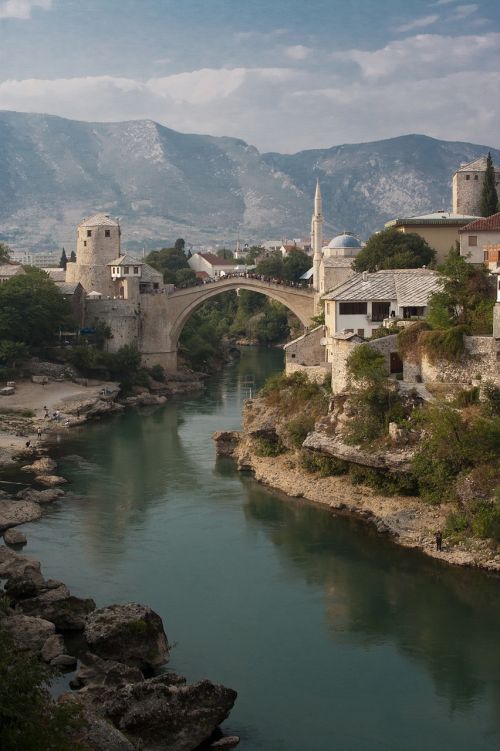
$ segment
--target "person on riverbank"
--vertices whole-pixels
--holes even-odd
[[[42,436],[42,432],[41,427],[38,427],[37,430],[37,436],[38,440],[41,440]]]
[[[436,550],[439,552],[443,551],[442,550],[442,531],[438,530],[436,533],[435,537],[436,541]]]

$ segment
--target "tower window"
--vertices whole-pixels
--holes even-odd
[[[91,230],[87,230],[87,237],[91,237],[92,236],[92,232]]]
[[[474,181],[475,179],[477,182],[478,178],[478,176],[477,173],[474,177]]]
[[[467,181],[470,180],[470,175],[466,175],[465,178]]]
[[[111,234],[109,229],[105,229],[105,237],[108,238],[109,238]]]
[[[84,247],[88,246],[87,245],[87,241],[85,239],[83,242]]]
[[[129,274],[129,266],[125,266],[124,269],[124,274]]]
[[[468,236],[468,243],[469,247],[476,247],[477,245],[477,236]]]
[[[134,274],[138,274],[139,272],[139,268],[138,266],[134,266],[133,268],[133,272]]]

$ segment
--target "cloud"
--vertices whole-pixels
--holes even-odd
[[[359,50],[355,49],[334,54],[332,58],[350,59],[358,65],[364,78],[374,80],[396,75],[400,78],[424,78],[457,70],[466,70],[476,66],[483,70],[500,63],[500,33],[491,32],[483,35],[446,36],[442,35],[424,34],[391,42],[384,47],[374,51]]]
[[[284,51],[286,56],[291,59],[299,61],[305,59],[310,55],[311,49],[305,46],[301,45],[287,46]]]
[[[456,0],[436,0],[438,1],[434,3],[431,5],[438,6],[443,6],[448,5],[454,2],[456,2]]]
[[[250,40],[259,40],[264,41],[271,40],[277,37],[279,37],[287,33],[287,29],[283,28],[278,28],[270,31],[263,32],[259,31],[251,30],[235,32],[234,37],[236,41],[244,42]]]
[[[465,4],[463,5],[459,5],[454,8],[453,13],[450,15],[448,20],[455,20],[460,21],[466,19],[477,11],[479,6],[476,4]]]
[[[32,11],[35,8],[39,8],[43,10],[50,10],[52,6],[52,0],[6,0],[0,3],[0,20],[3,19],[13,18],[23,20],[30,20]]]
[[[435,14],[436,15],[430,15],[416,19],[415,20],[402,25],[396,28],[396,31],[403,32],[411,31],[420,28],[424,28],[433,24],[439,19],[439,15]]]

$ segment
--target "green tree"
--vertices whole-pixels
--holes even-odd
[[[176,247],[171,248],[163,248],[158,251],[153,251],[149,253],[145,260],[150,265],[154,268],[163,273],[164,282],[175,284],[175,273],[181,269],[189,269],[189,265],[183,249]]]
[[[286,281],[294,282],[298,282],[303,274],[311,268],[312,262],[309,256],[304,251],[297,249],[289,252],[283,262],[283,276]]]
[[[248,250],[244,262],[247,265],[253,265],[257,257],[261,255],[265,252],[264,248],[260,246],[251,246]]]
[[[2,242],[0,242],[0,263],[5,263],[9,261],[10,259],[10,250],[9,246]]]
[[[18,342],[23,342],[28,345],[37,345],[49,343],[63,326],[71,324],[71,313],[70,304],[47,274],[38,269],[27,267],[27,273],[10,279],[0,286],[0,340],[8,340]]]
[[[7,340],[2,340],[0,343],[0,363],[9,367],[16,368],[19,362],[25,360],[29,357],[29,351],[27,346],[22,342],[15,342]]]
[[[70,257],[69,261],[72,262],[76,262],[76,255],[75,251],[71,251]]]
[[[75,741],[74,734],[82,722],[78,717],[78,710],[72,706],[57,704],[52,701],[48,689],[50,676],[46,668],[39,662],[16,649],[11,637],[0,625],[0,748],[4,751],[75,751],[83,747]]]
[[[186,288],[196,286],[201,284],[201,280],[198,279],[194,270],[190,268],[182,268],[175,272],[175,283],[176,287],[181,288]]]
[[[456,247],[451,249],[443,264],[439,266],[438,270],[441,281],[441,291],[432,294],[429,300],[427,317],[428,321],[433,328],[438,329],[461,325],[466,326],[470,334],[490,334],[492,327],[492,311],[495,299],[495,292],[494,283],[486,268],[468,263]]]
[[[231,250],[225,248],[221,248],[217,250],[216,255],[220,258],[230,261],[232,261],[233,257],[233,254]]]
[[[65,270],[68,262],[67,256],[65,250],[63,246],[61,256],[59,264],[59,268],[61,268]]]
[[[174,249],[183,253],[184,253],[185,249],[185,240],[182,238],[177,238],[174,244]]]
[[[495,173],[490,151],[488,152],[486,168],[482,190],[480,204],[480,210],[481,216],[486,217],[490,216],[499,211],[499,207],[498,196],[495,183]]]
[[[273,251],[256,266],[256,273],[267,277],[280,279],[284,279],[284,270],[283,259],[280,251]]]
[[[394,228],[389,228],[371,236],[365,246],[354,259],[353,268],[358,272],[366,271],[373,272],[383,269],[418,268],[432,264],[435,258],[435,252],[420,235],[413,233],[403,233]]]

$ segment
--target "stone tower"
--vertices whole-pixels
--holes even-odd
[[[452,181],[452,209],[453,213],[471,216],[480,216],[480,203],[486,168],[487,157],[484,156],[472,162],[463,165],[454,173]],[[494,165],[495,177],[495,183],[498,191],[500,188],[500,168]]]
[[[322,248],[323,240],[322,225],[323,221],[322,212],[322,201],[319,180],[317,180],[314,202],[314,210],[312,218],[311,231],[311,242],[313,250],[313,289],[318,292],[320,285],[320,266],[322,258]]]
[[[108,215],[103,213],[98,213],[83,221],[77,228],[76,262],[67,264],[66,275],[66,282],[76,283],[80,282],[88,294],[96,290],[105,297],[114,296],[116,292],[108,264],[118,258],[121,253],[120,237],[121,233],[119,222]]]

